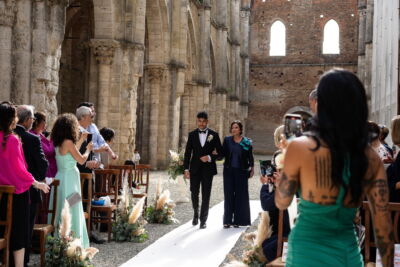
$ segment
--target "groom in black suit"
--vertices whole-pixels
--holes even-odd
[[[190,179],[190,186],[191,196],[194,213],[192,224],[197,226],[199,218],[199,198],[200,184],[202,189],[202,202],[200,214],[200,229],[206,228],[206,223],[208,215],[210,195],[212,186],[212,182],[213,176],[217,174],[217,170],[215,160],[221,155],[222,147],[218,133],[208,128],[207,129],[208,119],[208,114],[205,112],[199,112],[197,115],[197,129],[189,133],[188,140],[186,146],[184,158],[185,178]]]

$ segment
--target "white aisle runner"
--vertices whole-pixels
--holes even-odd
[[[221,264],[242,233],[248,228],[246,227],[223,229],[222,225],[223,207],[223,201],[210,209],[206,229],[199,229],[199,225],[193,227],[190,221],[168,233],[152,244],[143,250],[133,258],[120,266],[125,267],[217,267]],[[257,218],[261,208],[260,201],[250,201],[251,215],[252,222]]]

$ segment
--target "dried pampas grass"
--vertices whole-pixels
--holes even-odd
[[[129,193],[130,193],[128,181],[128,172],[126,171],[124,175],[122,183],[123,183],[121,194],[119,197],[120,201],[118,208],[124,214],[125,214],[129,211],[128,210],[130,203]]]
[[[71,221],[70,208],[69,204],[67,200],[65,200],[61,215],[61,223],[59,233],[61,238],[66,239],[68,239],[71,231]]]
[[[133,208],[131,213],[129,216],[128,224],[134,224],[138,220],[141,215],[143,211],[144,202],[146,197],[147,196],[144,196],[137,202]]]
[[[162,183],[161,178],[158,178],[157,182],[156,193],[156,200],[159,199],[160,196],[162,191]]]
[[[263,241],[270,237],[272,234],[272,228],[270,225],[270,220],[269,213],[265,211],[261,213],[261,218],[258,227],[256,237],[254,241],[254,245],[260,247],[262,246]]]
[[[66,253],[68,257],[72,257],[76,255],[78,249],[81,248],[81,241],[78,237],[77,239],[75,239],[71,242],[68,245],[68,249],[67,247]]]
[[[165,189],[157,200],[156,203],[156,210],[162,210],[167,203],[171,201],[170,198],[170,191],[167,189],[166,191]]]
[[[83,259],[89,258],[87,259],[92,260],[93,258],[99,251],[98,249],[93,247],[89,247],[89,248],[83,250],[82,252],[81,259],[83,256]]]

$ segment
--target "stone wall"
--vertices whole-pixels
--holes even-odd
[[[308,95],[315,87],[320,75],[324,72],[334,67],[346,68],[356,72],[357,68],[358,13],[356,0],[335,1],[331,0],[321,1],[314,0],[308,1],[294,0],[290,1],[268,0],[270,1],[255,0],[251,10],[250,29],[250,55],[249,110],[247,128],[249,137],[253,138],[256,153],[271,154],[275,149],[273,142],[273,130],[282,123],[283,116],[287,111],[306,110],[308,106]],[[338,24],[340,31],[340,54],[336,55],[331,54],[327,55],[322,53],[323,33],[325,24],[333,18]],[[286,56],[269,56],[270,30],[273,23],[279,19],[286,26]]]
[[[132,157],[135,147],[142,154],[143,162],[151,164],[154,169],[166,167],[168,160],[168,149],[177,149],[185,144],[188,132],[196,127],[195,116],[198,111],[205,110],[210,113],[210,127],[219,131],[221,136],[227,134],[229,121],[236,119],[246,120],[247,115],[249,62],[248,57],[248,41],[250,0],[150,0],[126,0],[122,1],[102,0],[0,0],[0,96],[0,100],[11,100],[17,104],[26,103],[35,105],[38,110],[46,112],[51,125],[59,113],[74,112],[80,102],[89,101],[95,104],[97,114],[96,121],[99,128],[106,126],[115,129],[117,134],[112,148],[119,154],[121,162]]]
[[[390,127],[391,120],[395,115],[399,114],[399,72],[398,68],[399,64],[399,2],[392,0],[386,1],[379,3],[373,0],[359,0],[360,25],[359,38],[359,59],[358,70],[361,78],[365,85],[369,99],[370,115],[371,120]],[[390,135],[386,141],[390,142]]]

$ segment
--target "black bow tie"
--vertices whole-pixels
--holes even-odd
[[[207,130],[199,130],[199,133],[202,134],[206,134]]]

